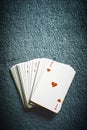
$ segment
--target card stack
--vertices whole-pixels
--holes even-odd
[[[64,100],[69,88],[74,77],[76,72],[75,71],[70,65],[68,65],[54,61],[50,59],[44,58],[38,58],[26,62],[20,63],[17,64],[11,67],[11,72],[16,85],[18,91],[22,100],[23,104],[25,108],[30,108],[34,107],[38,105],[43,107],[55,113],[58,113],[60,110]]]

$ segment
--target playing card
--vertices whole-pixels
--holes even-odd
[[[39,59],[35,59],[33,60],[32,69],[32,84],[31,82],[32,89],[30,98],[31,98],[32,95],[35,90],[36,87],[38,82],[39,82],[40,79],[43,73],[44,69],[46,65],[49,60],[50,59],[44,58],[37,58]],[[30,100],[29,98],[29,104],[35,105],[34,104],[30,102]]]
[[[48,62],[50,62],[50,59],[44,58],[39,58],[38,61],[39,62],[38,67],[36,73],[35,79],[33,83],[33,89],[32,87],[31,97],[36,88],[39,81],[43,74],[45,68]],[[36,58],[36,60],[37,60],[37,59]],[[33,77],[33,76],[32,75],[32,77]]]
[[[31,85],[33,91],[33,88],[35,81],[37,73],[39,66],[39,61],[40,63],[39,59],[36,59],[32,61],[32,72]]]
[[[30,100],[32,93],[35,80],[37,72],[39,65],[39,59],[35,59],[31,61],[32,66],[31,71],[31,81],[29,85],[31,88],[29,95],[30,95],[29,98],[29,99],[28,103],[34,105],[34,104],[30,102]]]
[[[52,59],[47,65],[41,78],[37,85],[36,89],[32,95],[31,100],[32,102],[42,106],[56,113],[58,113],[60,111],[61,107],[62,104],[69,88],[75,74],[75,72],[69,65],[65,65],[57,62],[54,62]]]
[[[15,64],[12,68],[11,66],[11,73],[14,79],[14,81],[16,85],[18,91],[21,97],[23,103],[24,105],[23,93],[22,93],[20,80],[18,74],[18,72]]]
[[[17,67],[19,75],[20,80],[21,82],[21,86],[23,91],[23,95],[26,106],[26,107],[30,108],[33,106],[29,104],[28,105],[30,95],[31,87],[29,84],[30,82],[30,77],[31,79],[30,74],[31,76],[30,72],[31,74],[30,69],[31,64],[29,62],[25,62],[25,63],[18,64]]]

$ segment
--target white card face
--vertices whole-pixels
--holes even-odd
[[[20,81],[17,70],[16,65],[11,68],[11,72],[13,77],[18,91],[21,97],[23,103],[24,105],[23,93],[22,93]]]
[[[60,111],[61,107],[62,104],[69,88],[75,74],[75,72],[69,65],[65,65],[57,62],[51,61],[50,61],[46,67],[44,71],[44,73],[41,78],[37,85],[36,89],[33,94],[31,98],[31,101],[48,109],[56,113],[58,113]]]
[[[38,58],[36,61],[36,59],[32,61],[32,73],[31,84],[32,90],[34,85],[34,84],[36,77],[39,65],[39,61],[40,62]]]
[[[24,63],[23,63],[19,65],[17,65],[18,70],[20,79],[21,80],[21,84],[23,91],[24,96],[25,98],[26,106],[30,108],[32,107],[29,103],[28,105],[30,95],[31,87],[29,85],[31,76],[30,78],[30,65],[32,65],[27,62],[26,62]],[[29,76],[29,77],[28,78],[28,76]]]
[[[49,61],[50,62],[52,60],[45,58],[41,58],[37,61],[39,61],[39,63],[36,75],[35,80],[33,85],[33,89],[31,95],[33,94],[36,88],[39,81],[43,74],[45,68]]]

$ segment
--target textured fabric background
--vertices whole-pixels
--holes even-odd
[[[87,16],[87,5],[86,0],[4,0],[0,1],[0,130],[87,130],[87,124],[86,126],[87,120]],[[28,111],[24,110],[20,99],[9,71],[10,67],[16,63],[25,61],[30,60],[38,57],[44,57],[51,58],[59,62],[70,64],[75,69],[77,73],[67,95],[63,104],[62,109],[58,114],[54,114],[48,111],[44,110],[40,108],[34,108]]]

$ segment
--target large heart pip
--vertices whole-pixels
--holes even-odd
[[[57,83],[55,82],[53,82],[51,83],[52,87],[56,87],[57,85]]]

